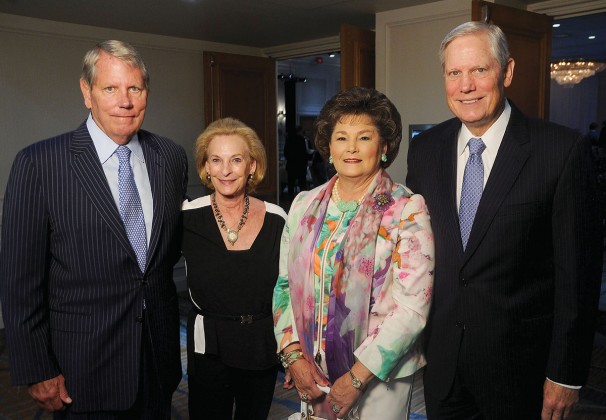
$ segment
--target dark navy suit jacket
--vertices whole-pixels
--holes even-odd
[[[566,385],[582,385],[586,381],[592,347],[594,322],[599,294],[602,258],[601,231],[596,208],[595,181],[589,146],[578,133],[563,127],[526,117],[512,104],[511,117],[479,204],[466,250],[462,248],[456,199],[457,136],[462,123],[457,118],[444,122],[414,138],[409,148],[407,186],[425,197],[431,217],[436,246],[434,298],[426,332],[428,365],[425,374],[425,389],[440,398],[446,397],[458,366],[476,386],[502,393],[527,392],[542,398],[542,385],[546,377]]]
[[[138,134],[145,158],[153,196],[153,220],[145,274],[139,269],[86,124],[73,131],[32,145],[19,152],[14,161],[5,196],[0,257],[0,293],[10,359],[11,374],[15,384],[32,384],[63,374],[76,411],[127,410],[134,402],[138,387],[142,334],[149,334],[154,360],[163,386],[172,393],[181,378],[179,318],[175,285],[172,280],[172,269],[179,256],[179,216],[187,180],[187,159],[183,148],[169,140],[141,130]],[[142,317],[143,299],[146,306],[144,323]]]

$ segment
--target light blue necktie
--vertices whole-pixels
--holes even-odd
[[[459,216],[461,235],[463,245],[463,249],[465,249],[468,241],[477,209],[482,195],[483,189],[484,172],[483,163],[481,156],[486,147],[483,141],[479,138],[471,138],[468,143],[470,156],[465,167],[461,195],[461,200],[459,212]]]
[[[130,163],[130,158],[131,150],[125,146],[119,146],[116,151],[119,161],[119,172],[118,176],[119,186],[119,207],[120,215],[123,221],[128,238],[136,254],[138,264],[142,272],[145,272],[147,247],[147,239],[145,221],[139,194],[136,186],[132,169]]]

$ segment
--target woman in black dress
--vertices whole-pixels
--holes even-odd
[[[238,120],[226,118],[212,122],[198,138],[195,147],[197,169],[202,181],[206,187],[215,191],[211,194],[183,204],[183,236],[182,249],[186,264],[188,286],[194,309],[188,323],[188,351],[189,407],[191,419],[261,419],[266,419],[270,408],[278,369],[272,315],[272,294],[278,273],[280,237],[287,216],[280,207],[254,198],[249,195],[263,179],[267,165],[264,148],[254,131]]]

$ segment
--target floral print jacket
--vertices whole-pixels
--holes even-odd
[[[386,229],[383,222],[376,238],[374,260],[374,273],[385,273],[384,281],[370,292],[370,302],[361,302],[360,308],[351,308],[352,312],[359,310],[368,310],[368,325],[354,351],[354,356],[379,378],[383,380],[408,376],[425,365],[420,338],[428,316],[432,294],[434,262],[434,246],[429,214],[422,196],[416,195],[400,184],[394,183],[392,197],[396,200],[405,200],[399,214],[393,214]],[[296,330],[288,274],[288,256],[293,250],[291,240],[304,214],[312,201],[324,186],[298,194],[291,207],[281,240],[279,275],[274,292],[273,304],[275,332],[279,352],[291,343],[301,340]],[[313,260],[316,297],[316,314],[321,309],[323,314],[322,351],[324,349],[330,286],[336,257],[343,244],[343,238],[351,221],[355,215],[355,210],[342,214],[331,200],[314,253]],[[374,197],[377,209],[382,206],[384,197]],[[319,308],[321,298],[323,307]]]

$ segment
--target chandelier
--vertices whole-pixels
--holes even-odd
[[[606,68],[606,63],[591,61],[586,61],[582,60],[563,60],[555,63],[551,63],[551,79],[555,79],[558,84],[563,85],[576,85],[584,79],[592,76]]]

